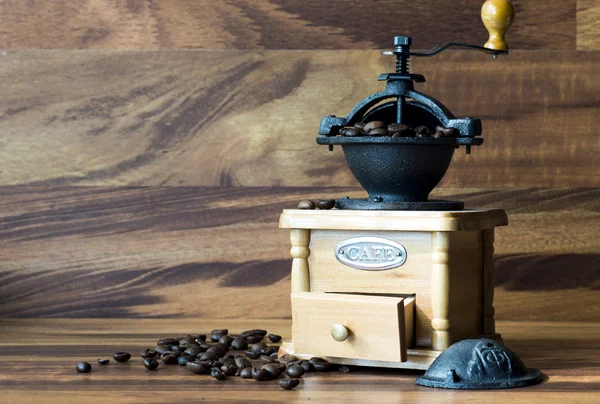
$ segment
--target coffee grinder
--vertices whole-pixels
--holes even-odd
[[[335,364],[430,370],[416,382],[427,386],[453,388],[503,388],[536,383],[542,379],[537,369],[527,369],[511,351],[504,347],[495,327],[493,302],[494,294],[494,228],[508,224],[507,216],[502,209],[465,209],[462,201],[429,200],[429,194],[444,176],[456,149],[465,148],[467,154],[483,143],[481,119],[467,117],[458,119],[441,102],[415,89],[414,83],[426,82],[424,76],[409,72],[410,57],[432,57],[449,48],[476,50],[496,57],[509,53],[503,36],[514,20],[515,12],[509,0],[488,0],[482,7],[482,19],[491,37],[484,47],[458,43],[446,43],[426,52],[411,52],[412,38],[404,36],[394,37],[395,50],[381,53],[396,56],[396,72],[379,75],[379,80],[386,83],[384,90],[370,95],[358,103],[346,117],[329,116],[322,118],[316,143],[330,147],[341,146],[350,170],[369,195],[366,199],[341,198],[335,201],[335,210],[284,209],[279,226],[290,230],[292,265],[292,340],[283,342],[279,355],[292,354],[302,359],[321,357]]]

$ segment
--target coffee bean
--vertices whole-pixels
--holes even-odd
[[[260,351],[260,352],[262,355],[266,355],[268,356],[278,352],[279,351],[279,347],[277,346],[267,346],[266,348]]]
[[[330,363],[326,362],[314,362],[313,365],[315,370],[319,372],[324,372],[329,371],[331,366]]]
[[[175,352],[170,352],[172,353],[166,353],[162,354],[160,359],[161,359],[163,363],[169,365],[178,363],[179,354]]]
[[[171,352],[182,352],[186,350],[187,348],[186,346],[174,345],[170,347]]]
[[[363,122],[357,122],[354,126],[354,128],[362,133],[364,131],[365,123]]]
[[[87,362],[81,362],[76,365],[76,370],[81,373],[89,373],[92,369],[92,365]]]
[[[146,358],[154,358],[158,354],[156,350],[152,349],[145,349],[140,352],[140,356],[145,359]]]
[[[179,340],[179,345],[192,345],[196,344],[194,337],[190,336],[189,336]]]
[[[255,380],[260,381],[265,381],[270,379],[271,375],[268,370],[261,368],[260,369],[252,368],[251,373],[252,376]]]
[[[392,124],[387,125],[387,130],[389,134],[392,134],[398,132],[402,132],[408,130],[409,128],[407,125],[395,123],[390,123]]]
[[[195,357],[188,355],[184,353],[185,354],[183,354],[177,358],[177,361],[178,365],[183,366],[185,366],[188,361],[192,361],[196,358]]]
[[[305,372],[305,371],[302,366],[296,365],[292,365],[288,367],[286,371],[287,375],[293,378],[298,378],[303,376]]]
[[[414,129],[417,137],[429,137],[433,134],[431,130],[426,126],[420,126]]]
[[[257,342],[259,343],[255,343],[250,347],[252,351],[261,351],[268,347],[267,346],[266,344],[262,342]]]
[[[222,381],[226,380],[227,378],[225,374],[218,368],[212,368],[211,371],[211,376],[217,380]]]
[[[309,362],[314,364],[316,362],[327,362],[327,361],[320,357],[312,357],[309,361]]]
[[[384,128],[385,126],[384,122],[380,121],[373,121],[364,125],[364,126],[363,130],[367,133],[374,129]]]
[[[105,365],[109,363],[109,359],[98,359],[97,362],[101,365]]]
[[[244,351],[245,356],[251,359],[258,359],[261,355],[259,351],[254,351],[246,350],[248,351]]]
[[[239,358],[235,359],[235,365],[240,369],[244,369],[248,367],[251,367],[251,362],[247,360],[248,359],[241,357],[237,357]]]
[[[260,358],[262,363],[264,364],[273,363],[274,361],[274,359],[269,356],[263,355]]]
[[[300,380],[296,378],[292,378],[290,379],[285,379],[279,380],[279,385],[284,389],[289,390],[293,389],[299,385],[300,381]]]
[[[118,352],[113,355],[114,360],[121,363],[126,362],[131,358],[131,355],[127,352]]]
[[[156,351],[158,355],[160,355],[166,352],[170,352],[171,350],[170,346],[164,345],[158,345],[155,349],[155,353]]]
[[[350,373],[352,370],[353,369],[348,366],[344,365],[342,365],[338,367],[338,369],[339,371],[345,373]]]
[[[310,362],[306,362],[299,364],[306,373],[310,372],[314,372],[315,370],[313,364]]]
[[[322,210],[329,210],[335,207],[335,200],[318,200],[317,203],[317,207]]]
[[[271,358],[275,360],[279,359],[278,358],[278,352],[275,352],[270,355],[268,356]]]
[[[378,128],[370,130],[367,134],[369,136],[387,136],[388,134],[388,133],[387,129],[383,128]]]
[[[308,200],[304,200],[298,203],[298,209],[310,210],[314,210],[316,207],[313,201]],[[247,336],[250,337],[250,336],[251,335]]]
[[[207,351],[211,346],[211,345],[205,342],[202,342],[202,343],[198,345],[198,348],[203,352]]]
[[[227,376],[234,376],[236,373],[238,369],[235,364],[231,363],[232,364],[225,364],[219,369]]]
[[[197,335],[194,339],[196,343],[200,344],[201,342],[205,342],[207,337],[205,334],[199,334],[201,335]]]
[[[246,379],[253,378],[252,373],[252,367],[247,367],[243,369],[242,369],[240,373],[240,377]]]
[[[183,353],[194,357],[201,353],[207,351],[205,350],[204,350],[198,346],[194,346],[194,347],[187,348]]]
[[[290,364],[293,362],[297,361],[298,359],[296,356],[288,354],[284,354],[286,355],[282,355],[279,359],[280,362],[286,364]]]
[[[224,356],[227,352],[227,347],[223,347],[223,346],[218,344],[218,345],[211,346],[206,352],[210,352],[214,353],[217,357],[218,358]]]
[[[281,372],[279,367],[278,364],[273,363],[270,363],[262,365],[261,369],[263,369],[267,370],[270,374],[270,378],[273,379],[278,377]]]
[[[224,345],[228,348],[230,347],[233,340],[233,338],[232,337],[228,335],[224,335],[219,339],[219,343]]]
[[[262,329],[253,329],[251,330],[247,330],[241,333],[240,335],[246,338],[250,336],[257,335],[264,337],[267,333],[267,331]]]
[[[213,341],[219,341],[219,339],[223,336],[228,334],[228,330],[226,329],[219,329],[211,331],[211,334],[210,339]]]
[[[354,128],[348,128],[350,129],[346,129],[343,133],[340,133],[344,136],[353,137],[361,136],[362,134],[362,132]]]
[[[159,366],[159,362],[156,359],[152,358],[145,358],[143,362],[145,368],[149,370],[154,370]]]
[[[203,353],[199,356],[200,361],[217,360],[218,358],[218,357],[215,353],[211,351],[211,352],[208,351]]]
[[[352,130],[350,129],[354,129],[350,127],[345,127],[339,130],[339,134],[342,136],[346,136],[347,131]]]
[[[190,371],[195,374],[205,374],[209,372],[210,368],[206,363],[204,363],[188,361],[186,364],[186,368]]]
[[[279,335],[273,334],[269,334],[268,337],[271,342],[276,343],[280,341],[281,341],[282,337]],[[335,204],[335,201],[334,202]]]
[[[246,338],[248,343],[251,344],[257,343],[263,340],[264,337],[260,335],[251,335],[247,337]]]
[[[168,346],[175,345],[179,343],[179,341],[178,339],[170,338],[162,338],[157,341],[157,345],[164,345]]]
[[[248,342],[245,338],[240,336],[240,337],[235,338],[231,343],[231,348],[237,350],[244,350],[248,348]]]

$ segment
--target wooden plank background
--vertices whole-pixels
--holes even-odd
[[[418,49],[451,40],[482,44],[488,37],[478,17],[481,1],[347,1],[237,0],[219,2],[183,0],[149,1],[104,0],[0,1],[0,317],[24,317],[289,317],[289,244],[286,232],[277,229],[278,214],[303,199],[361,195],[338,149],[332,153],[314,143],[320,117],[329,114],[345,115],[361,98],[382,88],[376,76],[392,69],[393,61],[379,55],[378,49],[389,48],[393,34],[411,34]],[[494,61],[478,53],[452,52],[412,62],[412,71],[425,74],[428,81],[417,88],[440,99],[457,115],[483,118],[485,144],[468,156],[459,152],[435,196],[463,199],[471,206],[507,208],[511,225],[498,231],[496,239],[497,290],[496,305],[498,319],[600,321],[600,245],[599,136],[595,126],[600,104],[600,57],[597,26],[598,4],[591,0],[514,1],[518,18],[508,38],[512,54]]]

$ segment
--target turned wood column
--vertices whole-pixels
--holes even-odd
[[[483,312],[483,333],[491,335],[495,333],[495,310],[493,305],[495,281],[493,256],[494,252],[494,228],[483,230]]]
[[[431,324],[433,329],[432,340],[432,348],[435,350],[444,350],[451,345],[451,326],[449,318],[450,312],[450,273],[449,260],[450,236],[448,232],[434,232],[432,235],[432,261],[431,296],[433,319]]]
[[[310,282],[308,260],[310,253],[310,249],[308,248],[310,240],[310,230],[306,229],[290,229],[290,238],[292,247],[290,251],[293,258],[291,274],[291,288],[292,292],[310,292]]]

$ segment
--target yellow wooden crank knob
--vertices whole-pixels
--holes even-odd
[[[496,50],[508,50],[508,46],[505,40],[505,34],[512,25],[515,18],[515,10],[513,4],[508,0],[487,0],[483,5],[481,11],[481,17],[483,22],[489,33],[489,39],[483,47]]]
[[[349,331],[346,327],[341,324],[333,324],[331,331],[332,338],[339,342],[343,342],[344,341],[348,338],[349,332]]]

